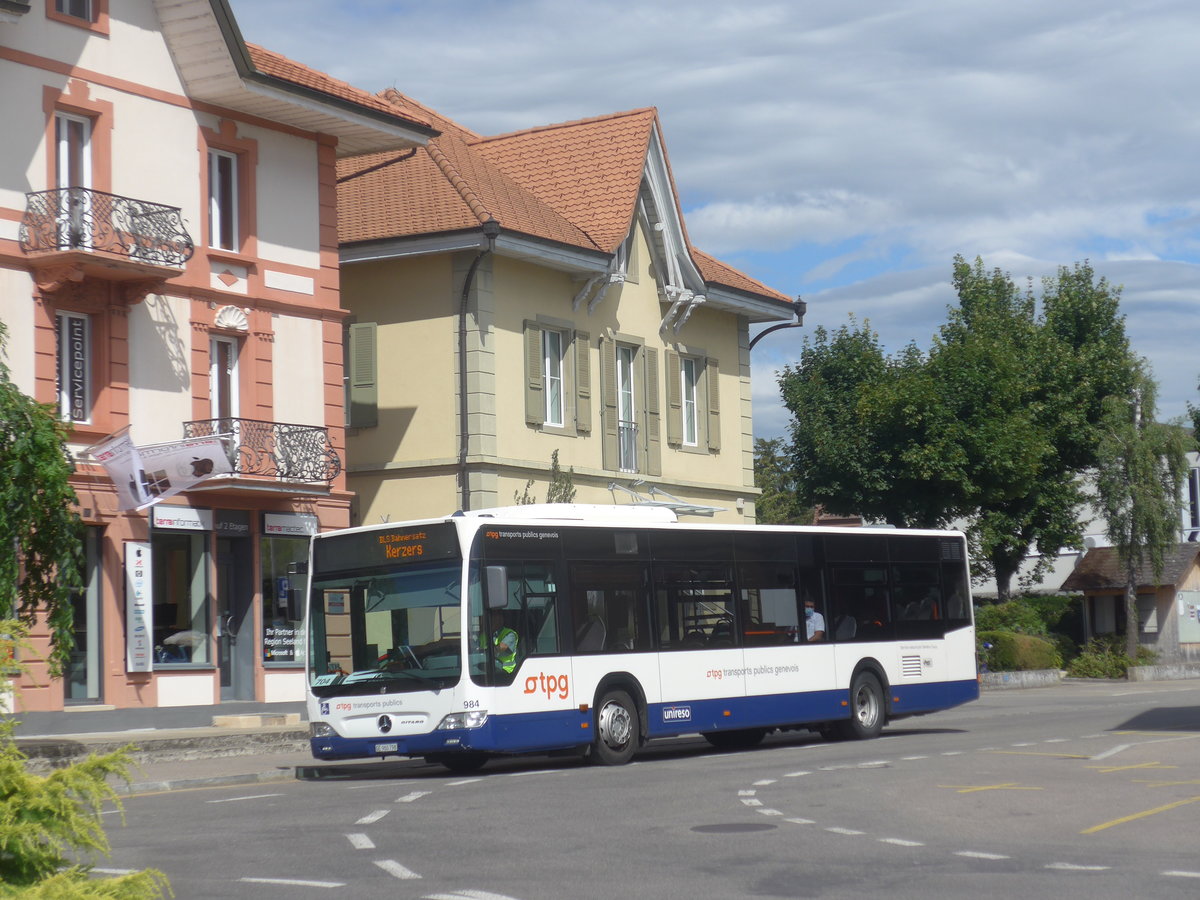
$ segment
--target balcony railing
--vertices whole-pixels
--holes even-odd
[[[231,434],[230,459],[236,476],[264,476],[290,482],[332,482],[342,470],[342,461],[329,442],[327,429],[323,427],[234,418],[220,418],[184,422],[184,438],[191,438],[216,435]]]
[[[26,210],[20,226],[19,241],[24,252],[80,250],[110,254],[153,265],[181,268],[194,253],[194,244],[183,223],[181,209],[84,188],[74,187],[28,193]]]

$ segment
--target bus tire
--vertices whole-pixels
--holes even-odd
[[[599,765],[622,765],[628,763],[638,748],[640,737],[639,711],[628,693],[622,690],[609,690],[603,696],[596,708],[595,727],[595,736],[589,756],[590,761]]]
[[[767,733],[767,729],[761,728],[751,728],[701,733],[703,738],[712,746],[719,749],[746,749],[756,746],[762,742]]]
[[[885,705],[882,687],[878,677],[871,671],[861,671],[853,679],[850,692],[850,719],[837,722],[839,735],[844,739],[853,740],[873,739],[880,734],[885,720]]]
[[[426,757],[427,762],[440,764],[451,771],[457,773],[468,773],[478,771],[487,763],[489,756],[484,752],[460,752]]]

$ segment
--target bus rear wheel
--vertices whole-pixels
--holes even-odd
[[[719,749],[746,749],[756,746],[762,742],[767,733],[767,729],[756,728],[701,733],[703,738],[712,746]]]
[[[844,739],[858,740],[875,738],[881,733],[885,717],[885,707],[882,686],[877,676],[871,672],[865,671],[856,675],[852,683],[850,693],[850,704],[851,714],[849,719],[836,723],[838,735]]]
[[[639,717],[637,709],[629,694],[621,690],[612,690],[605,693],[597,707],[595,723],[596,732],[589,756],[591,762],[601,765],[622,765],[629,762],[639,745],[640,733]]]

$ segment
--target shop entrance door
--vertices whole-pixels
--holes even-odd
[[[217,621],[216,628],[222,700],[254,700],[254,651],[253,618],[250,613],[253,595],[253,573],[252,540],[247,538],[217,537]]]

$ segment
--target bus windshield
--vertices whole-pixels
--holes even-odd
[[[312,584],[310,622],[312,694],[323,697],[442,689],[457,684],[461,674],[461,569],[458,563],[434,562],[325,578],[316,575]]]

